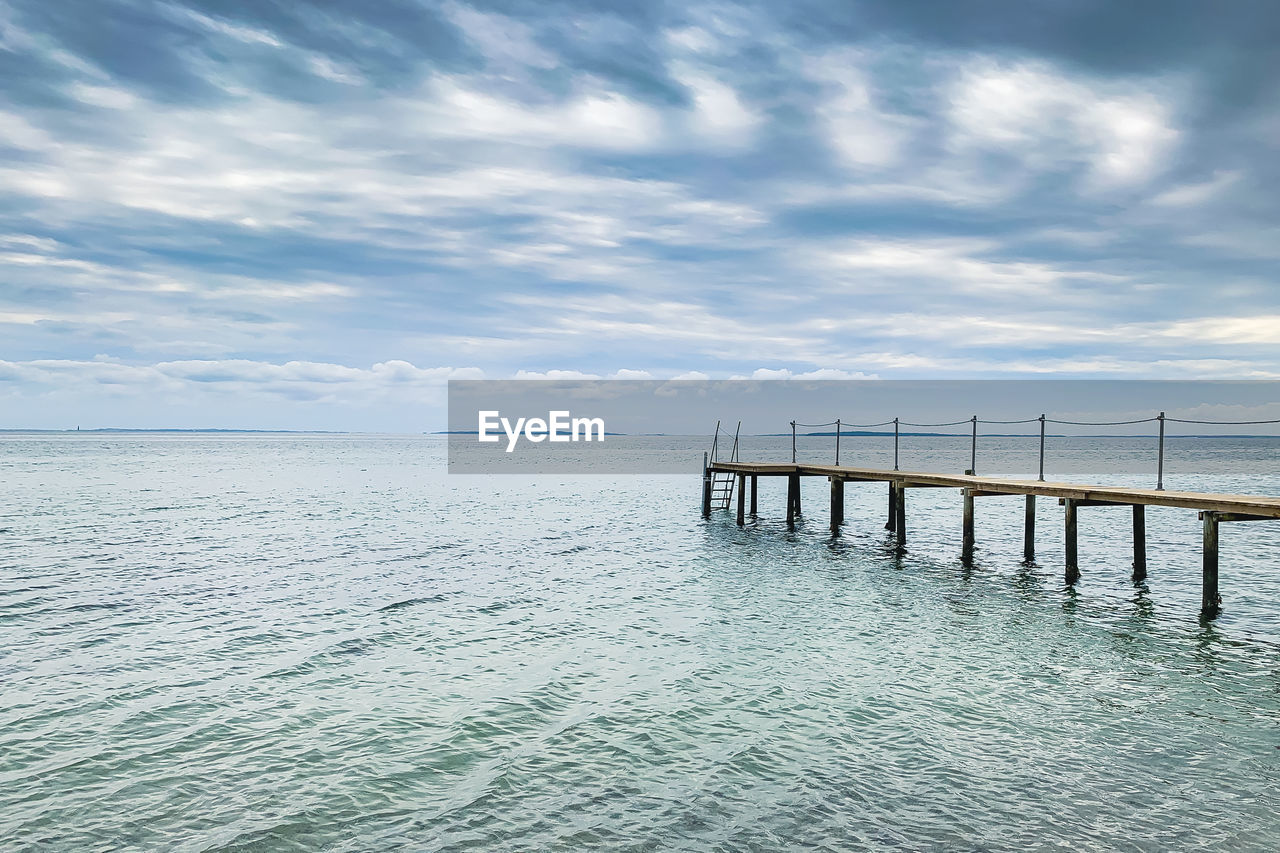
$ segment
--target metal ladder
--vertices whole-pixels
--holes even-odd
[[[727,472],[717,472],[713,475],[711,499],[711,509],[730,509],[734,492],[737,475]],[[739,421],[735,430],[732,447],[728,461],[733,462],[738,461],[739,434],[741,422]],[[713,464],[717,460],[720,429],[720,423],[718,420],[710,454],[710,459]]]

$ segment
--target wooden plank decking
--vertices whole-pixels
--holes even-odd
[[[1082,501],[1100,501],[1117,504],[1169,506],[1205,511],[1237,513],[1280,519],[1280,497],[1191,492],[1080,484],[982,476],[960,475],[800,463],[716,462],[710,465],[712,471],[762,476],[816,476],[852,481],[898,482],[908,486],[956,487],[987,495],[1038,495]]]

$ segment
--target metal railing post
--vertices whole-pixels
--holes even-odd
[[[794,464],[797,460],[796,443],[796,422],[792,420],[791,424],[793,437],[792,446],[792,461]]]
[[[1043,482],[1045,478],[1044,475],[1045,453],[1045,427],[1046,417],[1044,413],[1039,416],[1040,428],[1039,459],[1039,481]]]
[[[835,464],[839,466],[840,447],[841,420],[837,418],[836,425],[835,460]]]
[[[971,419],[972,427],[971,450],[971,464],[968,473],[971,475],[976,475],[976,445],[978,418],[974,414]]]
[[[899,471],[899,418],[895,417],[894,420],[894,470]]]
[[[1163,490],[1163,471],[1164,455],[1165,433],[1165,412],[1161,411],[1157,418],[1159,426],[1158,453],[1157,490]]]

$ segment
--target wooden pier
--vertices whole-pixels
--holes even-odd
[[[788,477],[786,519],[791,528],[801,513],[800,482],[801,477],[824,477],[830,481],[830,525],[834,531],[844,522],[844,483],[849,482],[883,482],[888,484],[888,518],[885,528],[894,532],[898,548],[906,548],[906,493],[911,488],[958,488],[963,496],[963,530],[962,561],[972,562],[975,540],[973,501],[977,498],[992,496],[1025,496],[1024,560],[1035,559],[1035,502],[1037,497],[1055,498],[1065,509],[1065,578],[1068,585],[1080,578],[1077,557],[1077,513],[1081,507],[1110,506],[1131,506],[1135,581],[1146,577],[1145,506],[1164,506],[1198,510],[1203,532],[1202,613],[1209,618],[1218,614],[1220,603],[1218,570],[1219,526],[1222,522],[1280,519],[1280,497],[1189,492],[1052,482],[994,477],[876,469],[837,465],[717,461],[713,459],[704,466],[703,515],[709,518],[712,507],[710,483],[716,473],[736,478],[736,524],[746,524],[746,490],[750,487],[750,516],[756,516],[758,477]]]

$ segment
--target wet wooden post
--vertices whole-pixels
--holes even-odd
[[[895,525],[897,545],[900,549],[905,548],[906,542],[905,501],[906,488],[904,484],[900,482],[895,484],[896,493],[895,506]]]
[[[888,484],[888,518],[884,529],[891,531],[895,530],[896,526],[897,506],[897,491],[895,483],[891,481]]]
[[[1064,501],[1065,509],[1065,576],[1067,585],[1074,584],[1079,578],[1077,550],[1077,501],[1067,497]]]
[[[753,474],[750,478],[751,491],[750,506],[750,513],[753,518],[757,516],[757,499],[758,475]]]
[[[795,484],[794,494],[795,514],[798,516],[802,516],[801,492],[801,479],[799,474],[790,475],[794,478]]]
[[[1143,580],[1147,577],[1146,547],[1145,505],[1140,504],[1134,504],[1132,508],[1133,518],[1133,581],[1138,582]]]
[[[787,512],[786,516],[788,529],[793,530],[795,526],[796,506],[796,493],[798,490],[798,475],[793,474],[788,476],[787,497]]]
[[[1024,562],[1031,563],[1035,558],[1035,534],[1036,512],[1036,496],[1032,494],[1027,494],[1025,504],[1024,533]]]
[[[832,476],[830,482],[831,489],[830,500],[830,526],[833,531],[838,530],[844,519],[844,482],[841,478]]]
[[[967,565],[972,562],[974,549],[974,489],[963,489],[963,529],[962,562]]]
[[[1210,618],[1217,615],[1220,607],[1219,584],[1219,513],[1205,510],[1202,514],[1203,520],[1202,604],[1201,615]]]
[[[741,527],[745,525],[745,505],[746,475],[740,472],[737,476],[737,485],[738,491],[737,495],[736,518],[737,525]]]
[[[712,478],[708,463],[708,454],[704,451],[704,458],[702,500],[702,515],[705,519],[710,517],[711,509],[712,487]]]

